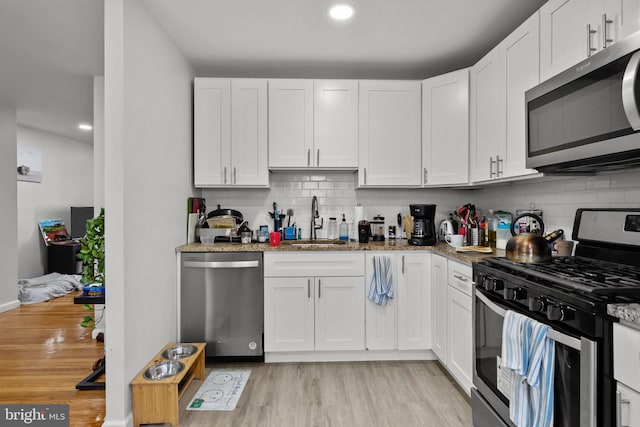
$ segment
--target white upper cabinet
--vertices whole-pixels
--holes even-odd
[[[358,82],[347,80],[309,80],[294,79],[290,80],[269,80],[269,167],[275,169],[335,168],[356,169],[358,160],[357,154]]]
[[[422,181],[421,160],[421,85],[419,81],[360,81],[359,122],[359,187],[377,186],[419,187]]]
[[[500,50],[500,46],[497,46],[471,68],[470,85],[470,176],[470,181],[481,181],[497,177],[497,164],[505,142],[505,122],[506,118],[505,91],[505,59]]]
[[[231,177],[234,185],[243,186],[268,186],[267,155],[268,151],[267,132],[267,81],[254,79],[231,80]]]
[[[269,168],[296,168],[312,166],[311,153],[313,149],[313,80],[294,79],[290,80],[269,80]]]
[[[640,0],[550,0],[540,8],[540,36],[541,48],[540,76],[543,81],[561,72],[593,54],[622,39],[640,29]]]
[[[267,81],[260,79],[237,79],[195,78],[194,83],[194,186],[199,187],[222,187],[231,186],[268,187],[267,152]]]
[[[340,168],[357,169],[358,161],[358,82],[345,80],[315,80],[314,85],[314,148],[311,156],[313,160],[312,165],[323,168]]]
[[[464,69],[428,79],[422,82],[422,152],[423,186],[432,186],[458,184],[467,184],[469,179],[468,171],[469,147],[469,69]]]
[[[540,76],[543,81],[564,70],[587,57],[587,51],[591,45],[595,49],[599,39],[596,34],[587,34],[589,21],[589,7],[595,0],[550,0],[540,8]],[[590,29],[596,32],[597,26]]]
[[[539,16],[537,12],[471,68],[470,85],[470,181],[477,182],[516,177],[537,173],[533,170],[525,169],[526,128],[525,91],[539,83]]]
[[[505,149],[503,153],[504,160],[500,165],[499,171],[503,177],[513,177],[537,173],[537,171],[526,168],[526,121],[525,92],[540,83],[539,74],[539,15],[537,12],[506,38],[500,45],[505,58],[506,106],[506,132]]]

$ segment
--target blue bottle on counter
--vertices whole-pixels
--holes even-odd
[[[344,241],[348,241],[349,239],[349,228],[347,223],[346,222],[345,215],[343,212],[342,216],[342,220],[340,224],[339,231],[339,240]]]

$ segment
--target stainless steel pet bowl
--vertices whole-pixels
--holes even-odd
[[[153,365],[148,368],[144,373],[144,378],[152,380],[160,380],[168,378],[176,375],[180,373],[185,367],[184,363],[174,360],[168,360]]]
[[[178,344],[167,349],[162,353],[162,357],[169,360],[175,360],[180,359],[191,356],[196,353],[197,349],[196,345],[188,344]]]

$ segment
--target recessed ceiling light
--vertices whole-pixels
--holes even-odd
[[[342,21],[347,20],[353,17],[355,10],[353,6],[349,4],[345,3],[340,3],[332,6],[329,10],[329,16],[336,20]]]
[[[78,126],[79,129],[85,131],[90,131],[93,129],[92,125],[84,123],[80,123]]]

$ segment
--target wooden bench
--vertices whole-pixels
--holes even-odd
[[[179,400],[194,378],[205,380],[205,360],[204,349],[207,343],[189,343],[196,346],[197,350],[193,355],[179,359],[185,366],[181,372],[174,376],[158,380],[145,379],[144,373],[150,367],[165,360],[162,355],[164,351],[178,344],[168,344],[136,375],[130,384],[132,388],[132,405],[134,426],[138,427],[142,424],[148,424],[169,423],[175,427],[179,422]]]

